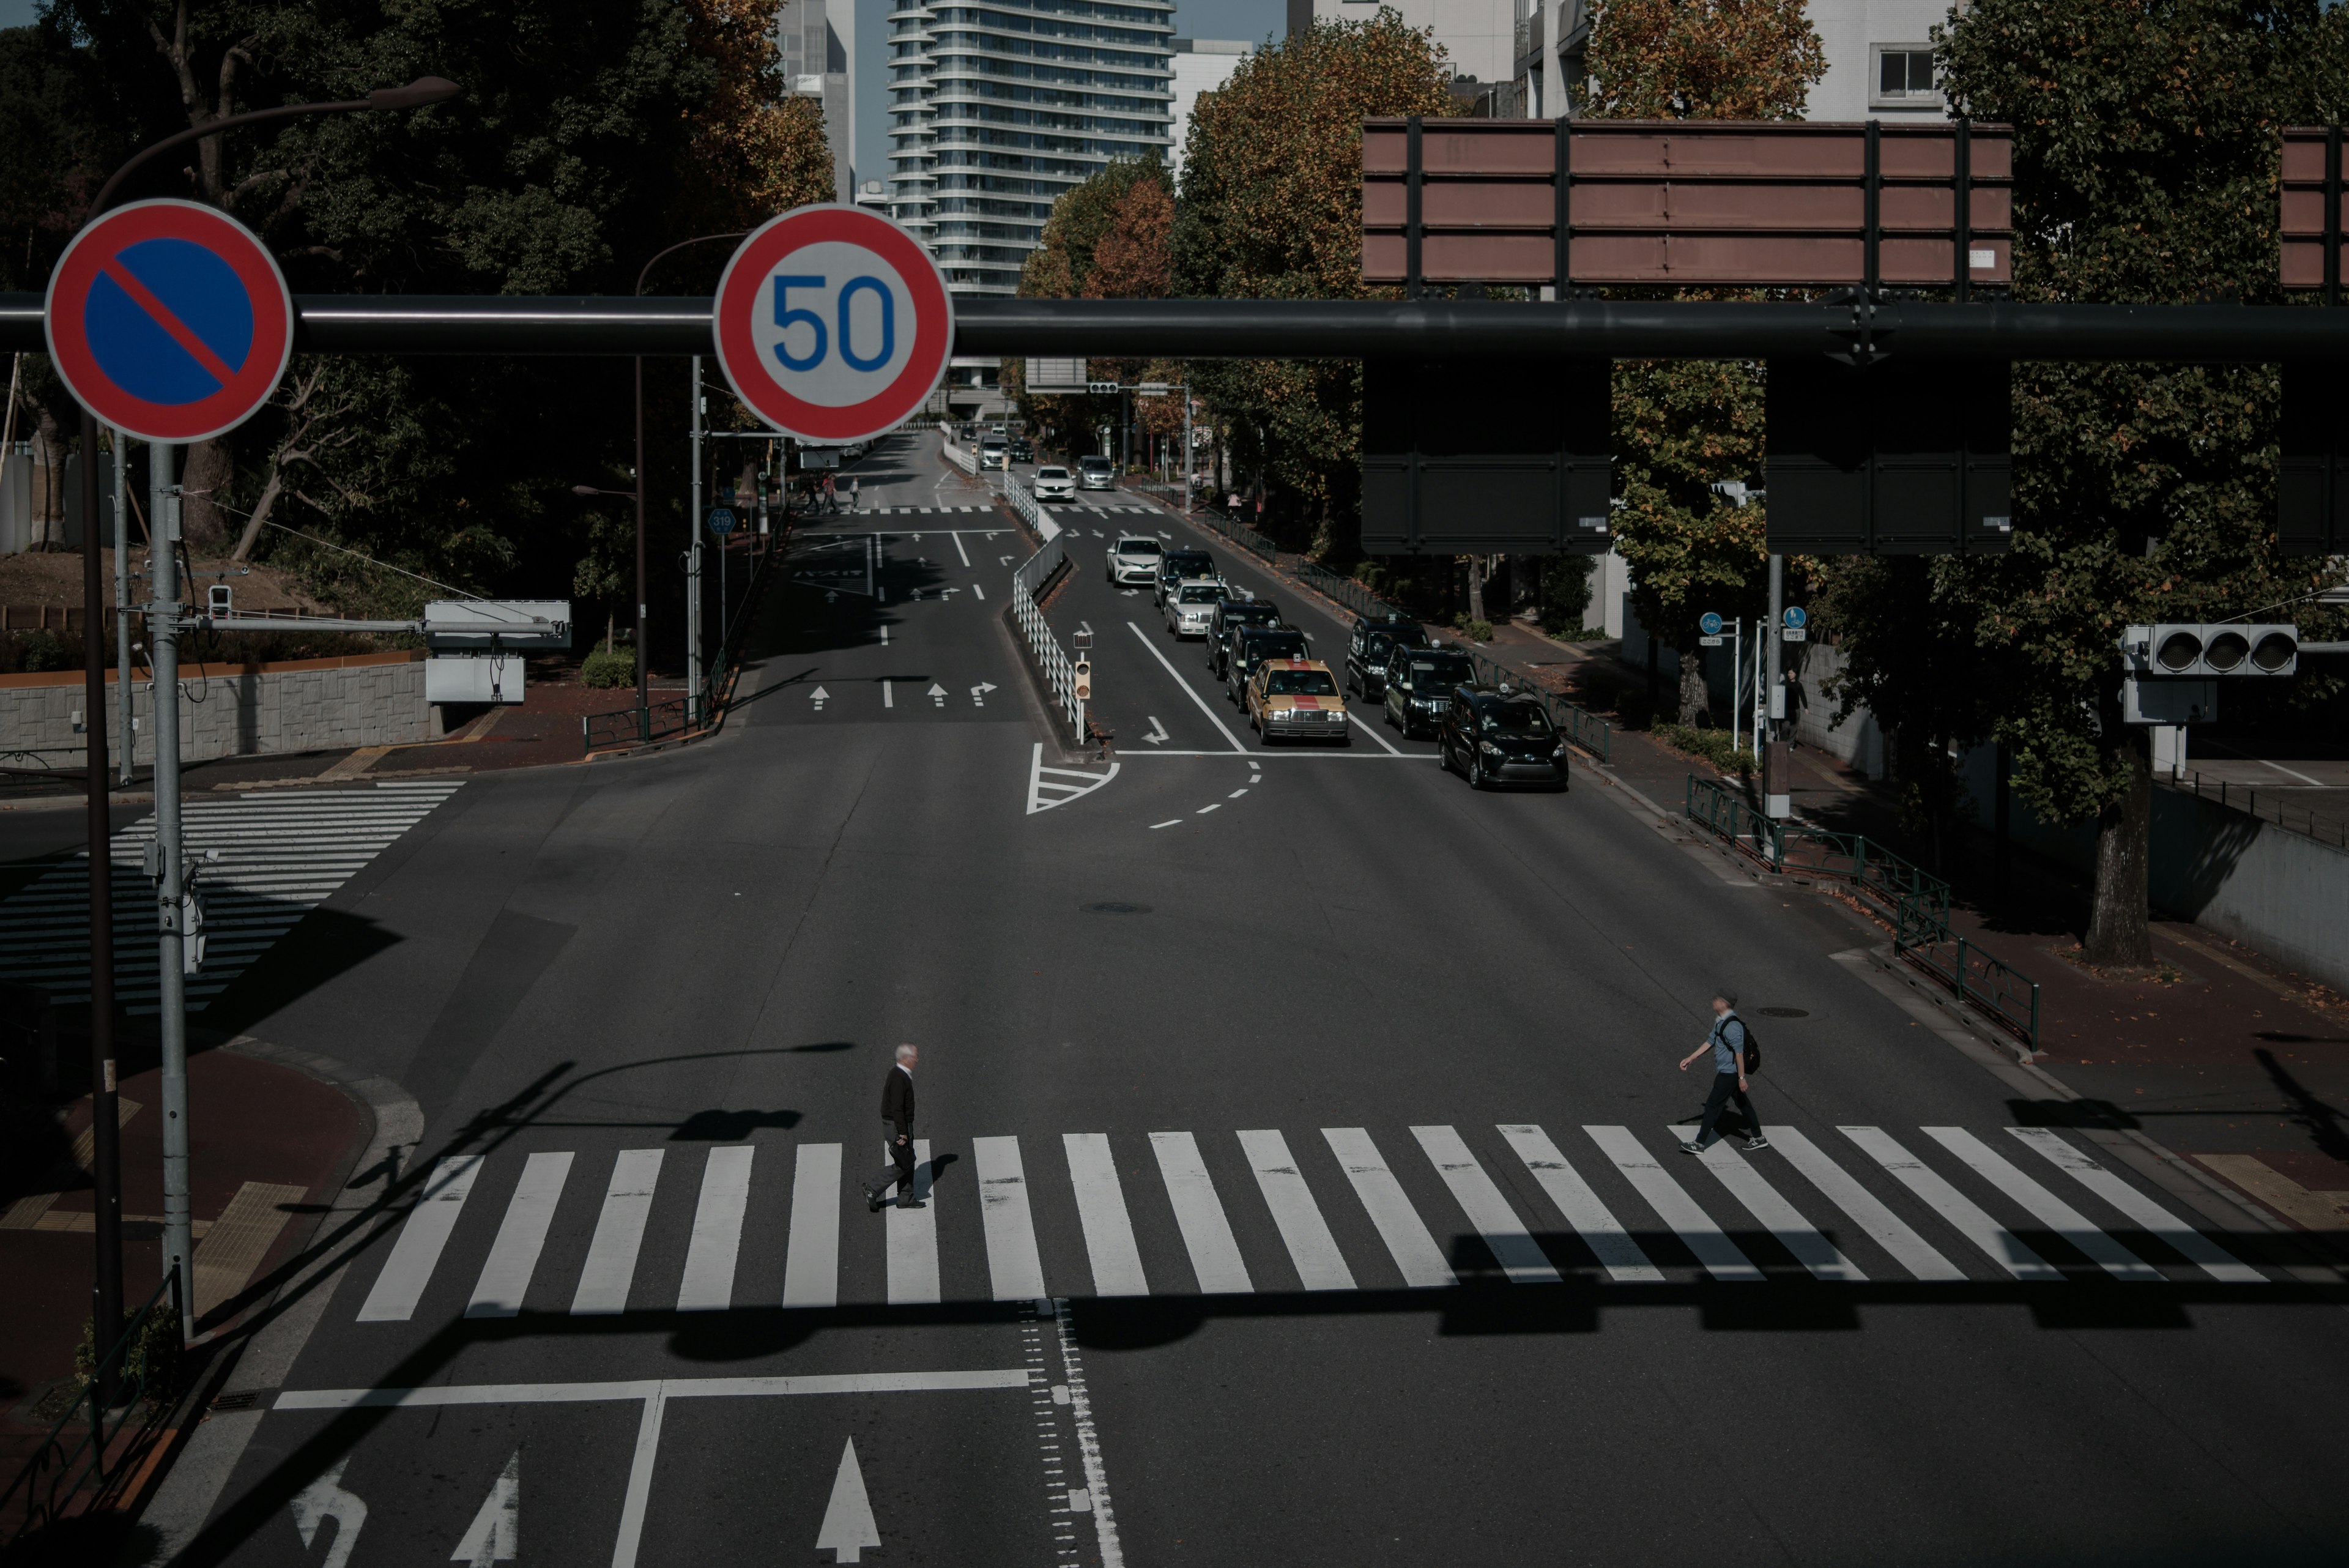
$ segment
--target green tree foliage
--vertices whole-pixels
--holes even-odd
[[[1321,22],[1245,58],[1224,88],[1200,99],[1190,123],[1173,233],[1173,289],[1178,296],[1241,298],[1394,298],[1396,290],[1370,288],[1361,280],[1361,121],[1367,117],[1455,113],[1448,85],[1452,74],[1441,47],[1384,8],[1365,22]],[[1351,557],[1358,539],[1361,379],[1353,362],[1195,361],[1191,376],[1230,433],[1240,468],[1262,476],[1273,494],[1267,519],[1277,528],[1313,526],[1316,553]]]
[[[1930,672],[1909,669],[1922,647],[1942,650],[1996,695],[1995,732],[2012,748],[2013,788],[2045,817],[2098,823],[2095,898],[2086,946],[2094,961],[2145,964],[2151,957],[2146,918],[2150,776],[2145,730],[2122,723],[2118,635],[2132,621],[2222,619],[2306,596],[2338,571],[2273,553],[2277,375],[2271,367],[2021,364],[2014,374],[2015,527],[2011,553],[1995,558],[1944,559],[1913,572],[1882,564],[1840,566],[1834,592],[1853,683],[1891,728],[1956,738],[1992,726],[1934,690]],[[2314,0],[2177,0],[2158,6],[2122,0],[1981,0],[1939,38],[1954,112],[2015,126],[2015,295],[2022,299],[2174,302],[2216,297],[2276,303],[2277,133],[2284,124],[2336,121],[2349,106],[2349,13],[2321,13]],[[1878,577],[1914,577],[1869,607]]]
[[[1030,298],[1164,297],[1168,290],[1168,236],[1173,209],[1171,180],[1155,160],[1118,160],[1055,201],[1039,245],[1024,262],[1019,294]],[[1046,442],[1066,451],[1092,451],[1095,431],[1122,418],[1121,400],[1117,396],[1025,395],[1023,360],[1009,358],[1002,363],[1001,386],[1020,403]],[[1099,359],[1088,363],[1088,379],[1132,381],[1142,369],[1138,361]]]
[[[1681,658],[1680,722],[1695,726],[1708,705],[1695,620],[1706,610],[1746,618],[1765,609],[1766,525],[1761,504],[1745,505],[1715,486],[1729,483],[1759,488],[1764,472],[1763,368],[1745,362],[1619,361],[1612,379],[1619,506],[1616,546],[1631,569],[1633,607],[1652,641],[1675,647]],[[1810,88],[1825,72],[1824,51],[1799,0],[1605,0],[1594,20],[1588,59],[1593,85],[1589,118],[1799,119]]]
[[[792,204],[831,199],[831,162],[812,106],[785,99],[771,34],[776,0],[416,0],[390,8],[360,0],[52,0],[36,27],[0,36],[0,116],[31,115],[69,156],[37,182],[0,182],[0,244],[9,264],[42,279],[100,181],[127,150],[219,115],[280,102],[348,99],[427,73],[458,81],[463,99],[421,110],[336,116],[229,133],[147,170],[126,196],[181,193],[229,208],[272,244],[295,293],[630,293],[644,259],[678,238],[752,223]],[[627,361],[409,357],[297,360],[273,407],[233,435],[211,476],[224,522],[352,607],[403,607],[430,589],[248,519],[254,513],[427,576],[472,588],[543,594],[618,580],[618,550],[632,531],[617,510],[595,519],[569,491],[575,483],[626,487],[632,428]],[[684,535],[679,431],[687,410],[682,368],[647,365],[652,488],[672,538]],[[666,262],[651,292],[708,288],[726,252],[718,244]],[[78,88],[56,110],[16,90],[29,57]]]

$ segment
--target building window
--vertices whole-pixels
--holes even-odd
[[[1877,106],[1897,107],[1938,105],[1943,97],[1935,81],[1931,47],[1928,45],[1874,45],[1876,62],[1874,102]]]

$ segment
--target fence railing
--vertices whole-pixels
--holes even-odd
[[[958,446],[948,431],[948,427],[942,423],[938,427],[941,432],[943,455],[968,474],[976,475],[978,471],[978,459],[976,453]]]
[[[583,738],[587,753],[646,744],[714,726],[730,701],[739,675],[741,646],[753,617],[750,611],[769,576],[779,551],[771,547],[761,558],[750,585],[743,590],[740,611],[733,616],[731,627],[705,673],[698,724],[685,695],[655,700],[647,707],[631,706],[582,716]]]
[[[2037,1049],[2041,1019],[2040,987],[2023,973],[1954,931],[1950,923],[1950,885],[1858,835],[1843,834],[1769,818],[1725,785],[1689,774],[1683,813],[1772,872],[1801,874],[1845,881],[1877,906],[1894,929],[1893,951],[1950,986],[1960,1003],[1980,1009]]]
[[[1196,519],[1235,545],[1248,551],[1271,565],[1278,565],[1278,548],[1270,538],[1217,511],[1208,509],[1201,512]]]
[[[67,1518],[98,1511],[117,1503],[124,1487],[141,1472],[159,1424],[170,1415],[170,1368],[129,1353],[144,1340],[150,1323],[159,1312],[167,1314],[171,1340],[176,1345],[179,1317],[175,1272],[168,1274],[134,1314],[67,1410],[52,1426],[0,1496],[0,1545],[9,1544]],[[107,1410],[99,1407],[99,1390],[110,1379],[115,1382],[121,1417],[109,1433]],[[69,1428],[83,1428],[78,1441]]]
[[[1059,525],[1050,522],[1029,488],[1014,474],[1007,470],[1002,477],[1004,493],[1012,505],[1017,514],[1041,536],[1049,536],[1057,533]]]
[[[2254,787],[2240,781],[2213,779],[2207,782],[2198,769],[2188,775],[2157,776],[2157,783],[2240,811],[2290,832],[2301,834],[2320,842],[2349,848],[2349,819],[2318,817],[2313,812],[2302,808],[2302,822],[2295,825],[2288,820],[2286,806],[2272,788],[2263,798]]]
[[[1036,598],[1038,591],[1061,566],[1065,559],[1065,538],[1056,531],[1037,553],[1014,572],[1012,601],[1019,625],[1049,690],[1082,744],[1081,721],[1072,664],[1061,649]]]

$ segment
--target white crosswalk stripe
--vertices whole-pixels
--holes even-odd
[[[197,881],[207,919],[205,963],[185,984],[190,1012],[201,1012],[298,922],[458,789],[463,780],[378,784],[370,788],[255,791],[226,800],[192,800],[183,810],[183,836],[187,853],[201,862]],[[0,906],[0,977],[46,987],[60,1005],[88,1002],[88,858],[78,855],[56,866]],[[151,815],[118,832],[109,839],[117,995],[128,1012],[151,1014],[158,1007],[156,901],[142,860],[155,830]]]
[[[761,1214],[787,1209],[781,1304],[808,1309],[872,1302],[884,1268],[888,1303],[1013,1302],[1059,1295],[1239,1294],[1268,1290],[1348,1292],[1395,1280],[1414,1290],[1458,1282],[1446,1243],[1493,1255],[1510,1282],[1535,1286],[1588,1271],[1543,1238],[1550,1221],[1522,1206],[1551,1204],[1615,1284],[1664,1286],[1696,1277],[1668,1241],[1660,1254],[1640,1240],[1658,1222],[1712,1279],[1759,1282],[1772,1275],[1733,1238],[1757,1226],[1816,1281],[1863,1288],[1868,1276],[1839,1238],[1866,1239],[1915,1281],[1943,1283],[2065,1281],[2067,1275],[2020,1239],[1997,1211],[2025,1217],[2120,1280],[2171,1278],[1963,1127],[1925,1127],[1930,1162],[1877,1127],[1841,1129],[1868,1159],[1847,1167],[1797,1127],[1773,1127],[1774,1154],[1739,1154],[1718,1143],[1676,1179],[1678,1128],[1644,1141],[1623,1126],[1583,1128],[1605,1162],[1578,1172],[1539,1125],[1409,1127],[1428,1164],[1397,1171],[1368,1128],[1322,1128],[1330,1158],[1299,1159],[1287,1133],[1263,1128],[1206,1136],[1175,1130],[1140,1135],[1061,1134],[1071,1227],[1052,1162],[1028,1163],[1043,1141],[996,1134],[969,1141],[974,1179],[940,1183],[928,1141],[916,1140],[916,1208],[889,1207],[882,1235],[844,1247],[843,1211],[863,1208],[837,1143],[798,1143],[789,1163],[750,1144],[715,1146],[703,1157],[689,1222],[680,1195],[656,1207],[664,1151],[641,1148],[585,1157],[603,1181],[573,1184],[571,1150],[441,1158],[418,1191],[357,1315],[361,1322],[509,1317],[568,1295],[572,1314],[724,1310],[764,1296],[757,1285],[738,1291],[738,1259]],[[2161,1241],[2176,1276],[2256,1284],[2268,1277],[2049,1129],[2008,1129],[2128,1230]],[[593,1227],[576,1280],[542,1279],[554,1237]],[[1928,1231],[1946,1226],[1999,1270],[1968,1274]],[[487,1253],[448,1286],[455,1301],[431,1290],[443,1254],[483,1245]],[[657,1211],[686,1236],[648,1245]],[[498,1213],[468,1213],[477,1188]]]

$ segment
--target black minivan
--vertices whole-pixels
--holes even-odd
[[[1393,650],[1401,647],[1427,647],[1432,645],[1425,629],[1416,621],[1398,617],[1383,619],[1358,618],[1351,631],[1345,664],[1346,689],[1373,701],[1383,697],[1386,669]]]
[[[1438,738],[1444,769],[1464,773],[1473,788],[1483,790],[1519,784],[1561,792],[1568,787],[1567,742],[1540,702],[1532,698],[1478,688],[1462,688],[1454,691],[1445,711]]]

